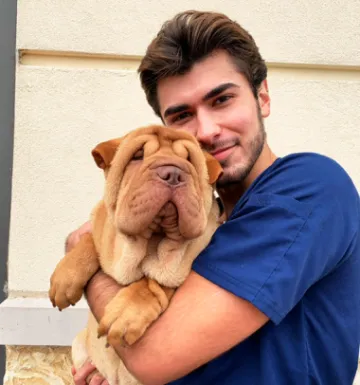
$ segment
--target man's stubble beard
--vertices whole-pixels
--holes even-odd
[[[250,143],[250,155],[245,164],[236,164],[230,167],[230,169],[218,180],[217,185],[219,187],[224,187],[235,184],[243,182],[244,180],[249,174],[253,168],[261,153],[265,144],[266,136],[265,128],[259,104],[257,102],[257,112],[258,118],[259,128],[256,134],[252,139]],[[225,170],[227,161],[226,160],[222,165]]]

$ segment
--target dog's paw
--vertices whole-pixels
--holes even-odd
[[[99,324],[98,333],[99,337],[107,335],[107,340],[110,345],[115,346],[113,345],[129,346],[135,343],[144,334],[146,330],[159,316],[163,311],[160,303],[156,296],[149,290],[146,284],[145,285],[140,281],[132,284],[127,287],[120,290],[116,297],[108,303],[105,309],[105,313]]]
[[[70,266],[60,263],[55,270],[50,279],[49,297],[51,301],[53,306],[59,308],[59,310],[63,310],[71,305],[75,305],[82,297],[84,288],[87,282],[82,279],[79,273],[75,267]]]

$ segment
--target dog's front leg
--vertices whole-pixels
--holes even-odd
[[[118,294],[108,304],[105,309],[105,313],[99,324],[98,332],[99,336],[107,335],[108,343],[113,346],[118,344],[125,345],[132,345],[144,334],[146,330],[165,310],[168,306],[169,302],[175,291],[174,289],[165,287],[160,285],[155,281],[145,277],[120,290]]]
[[[94,244],[92,234],[86,233],[81,238],[77,245],[69,252],[65,256],[58,264],[50,279],[49,297],[54,307],[58,307],[61,310],[71,305],[73,305],[81,299],[85,285],[96,272],[100,266],[97,252]]]

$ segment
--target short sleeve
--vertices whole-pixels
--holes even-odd
[[[334,220],[339,214],[336,205],[331,206],[331,201],[326,201],[321,205],[313,206],[290,197],[276,194],[252,194],[247,201],[228,221],[218,228],[209,245],[194,262],[193,270],[219,286],[250,302],[264,313],[275,323],[279,323],[302,297],[312,284],[328,273],[339,263],[338,256],[344,254],[345,242],[338,242],[338,226],[342,226],[341,219]]]

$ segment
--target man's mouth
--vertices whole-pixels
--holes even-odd
[[[215,157],[220,162],[226,159],[232,152],[235,146],[233,145],[232,145],[228,147],[224,147],[211,152],[211,155]]]

